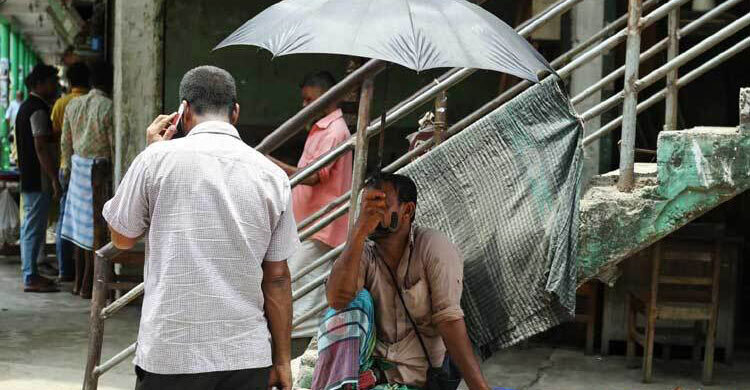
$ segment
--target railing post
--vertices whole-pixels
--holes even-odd
[[[349,214],[349,231],[352,231],[358,210],[359,193],[364,183],[367,166],[369,141],[366,133],[370,120],[370,113],[374,87],[374,76],[369,76],[363,81],[360,94],[354,158],[352,184]]]
[[[666,90],[665,119],[664,130],[676,130],[677,126],[678,100],[678,94],[679,90],[677,85],[678,77],[678,67],[667,74],[666,81]],[[667,61],[669,62],[679,55],[679,37],[680,7],[676,7],[670,11],[668,18],[668,40]]]
[[[447,95],[446,91],[442,91],[436,96],[435,103],[435,116],[433,124],[434,126],[434,132],[433,136],[434,140],[434,147],[438,146],[445,138],[445,133],[447,126]]]
[[[637,113],[638,92],[637,87],[639,64],[641,36],[640,24],[642,9],[642,0],[629,0],[627,36],[623,113],[624,120],[621,140],[618,189],[623,192],[631,192],[634,185],[634,154]]]
[[[91,306],[88,354],[84,376],[84,381],[83,390],[96,390],[98,385],[98,376],[94,371],[96,367],[100,362],[102,349],[104,330],[104,319],[100,313],[105,306],[108,295],[108,284],[111,280],[111,261],[106,257],[97,252],[94,252],[94,284],[93,288]]]

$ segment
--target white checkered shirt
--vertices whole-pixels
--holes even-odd
[[[282,261],[292,256],[299,244],[292,208],[290,184],[285,173],[262,155],[242,142],[236,129],[228,123],[212,121],[199,124],[185,138],[152,144],[136,158],[121,182],[115,195],[104,207],[104,217],[113,229],[127,237],[137,237],[148,233],[148,245],[144,270],[145,289],[135,363],[146,371],[161,374],[196,373],[266,367],[272,365],[270,335],[263,309],[264,300],[261,288],[263,261]]]

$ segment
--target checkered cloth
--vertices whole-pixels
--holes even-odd
[[[92,169],[96,160],[73,155],[71,161],[71,176],[65,206],[65,210],[63,220],[62,237],[74,243],[81,248],[88,250],[93,250],[94,240],[94,209],[93,200]]]
[[[558,324],[573,315],[575,306],[578,205],[583,152],[581,145],[583,126],[557,79],[550,77],[493,112],[399,172],[414,178],[419,190],[417,224],[445,232],[460,249],[465,258],[464,283],[462,305],[471,339],[486,357],[495,350],[515,343]]]

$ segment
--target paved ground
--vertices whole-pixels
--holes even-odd
[[[675,360],[663,364],[657,360],[655,364],[654,383],[647,385],[640,382],[641,370],[626,370],[624,357],[618,356],[608,357],[584,356],[581,350],[572,350],[539,346],[533,346],[526,349],[512,349],[496,355],[483,363],[483,371],[492,385],[509,389],[548,390],[696,390],[750,390],[750,360],[746,357],[731,367],[721,364],[717,365],[715,374],[716,385],[703,387],[700,383],[701,367],[687,361]]]
[[[88,333],[89,302],[69,293],[71,286],[65,286],[65,292],[45,294],[23,294],[20,277],[20,261],[16,258],[0,258],[0,390],[66,390],[81,389],[83,373],[87,351]],[[137,333],[138,307],[126,308],[106,323],[103,357],[112,356],[133,342]],[[134,384],[133,365],[123,364],[105,375],[102,379],[100,389],[132,389]]]
[[[0,258],[0,390],[72,390],[81,388],[87,345],[88,302],[64,292],[52,294],[25,294],[21,292],[19,259]],[[655,383],[648,385],[640,383],[640,370],[626,370],[623,357],[584,357],[581,351],[543,346],[534,346],[524,349],[513,349],[502,352],[483,363],[483,370],[491,385],[508,389],[549,390],[698,390],[750,390],[750,357],[746,356],[730,367],[720,364],[716,368],[717,385],[703,388],[699,382],[700,368],[688,362],[672,361],[667,364],[656,362]],[[129,345],[134,339],[137,332],[138,307],[125,309],[107,322],[103,356],[108,357]],[[100,389],[134,389],[134,376],[131,363],[124,363],[102,377]]]

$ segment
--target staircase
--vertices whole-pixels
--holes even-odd
[[[617,264],[724,202],[750,188],[750,132],[741,127],[701,127],[680,131],[664,131],[658,136],[657,163],[635,164],[635,186],[632,192],[620,192],[616,186],[620,171],[615,171],[593,178],[581,201],[578,262],[578,281],[582,283],[594,277],[611,284],[617,276]]]
[[[594,278],[610,282],[616,277],[617,263],[750,187],[750,123],[736,128],[698,128],[681,131],[663,131],[659,137],[656,164],[634,164],[636,115],[662,100],[666,100],[666,124],[675,124],[678,90],[750,46],[749,36],[683,75],[678,75],[679,68],[750,25],[750,13],[740,16],[683,53],[679,53],[679,39],[746,0],[726,0],[685,26],[680,26],[679,9],[690,0],[629,0],[630,11],[550,63],[561,78],[568,78],[572,72],[623,43],[627,43],[627,63],[571,99],[575,105],[624,75],[625,88],[580,115],[583,122],[588,121],[622,104],[623,115],[606,124],[583,140],[583,148],[622,125],[621,169],[593,178],[581,201],[578,258],[578,283]],[[358,87],[361,91],[357,133],[290,179],[293,186],[348,151],[355,151],[353,189],[298,225],[301,239],[306,239],[355,205],[350,196],[358,193],[364,179],[369,140],[387,128],[379,119],[369,120],[374,78],[385,67],[382,61],[370,60],[321,97],[288,120],[255,147],[260,152],[269,153],[283,145],[326,107]],[[402,156],[385,168],[385,172],[395,172],[431,146],[456,134],[524,91],[531,83],[520,82],[449,127],[437,129],[435,139]],[[444,103],[444,92],[472,75],[474,69],[452,69],[389,110],[387,125],[391,125],[437,98]],[[100,359],[103,331],[90,335],[90,360],[85,373],[85,389],[96,390],[99,377],[133,353],[135,344],[101,364]],[[584,0],[558,0],[540,13],[517,27],[516,31],[524,37]],[[92,307],[92,322],[103,328],[103,321],[143,293],[140,286],[106,307]],[[640,53],[640,32],[668,16],[669,37]],[[639,77],[638,65],[668,48],[667,62],[650,73]],[[338,247],[313,262],[298,275],[293,275],[293,280],[335,259],[344,248]],[[663,79],[667,79],[667,86],[648,98],[637,93]],[[118,255],[118,251],[110,244],[97,252],[97,263]],[[296,300],[326,281],[320,278],[293,292]],[[750,95],[741,97],[743,118],[750,121]],[[327,303],[322,303],[295,322],[293,326],[325,309]],[[103,288],[98,281],[95,288]]]

